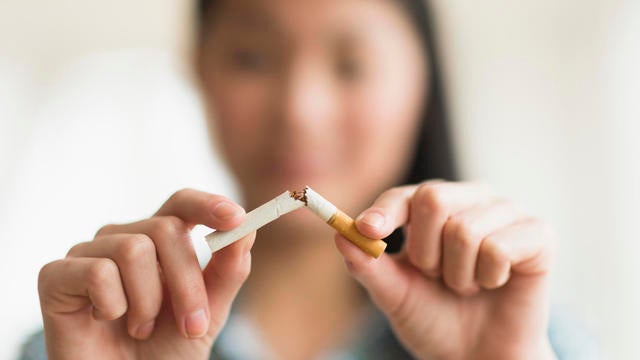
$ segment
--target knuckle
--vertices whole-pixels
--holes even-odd
[[[464,246],[469,247],[473,247],[478,245],[480,241],[482,236],[482,232],[478,225],[473,222],[467,222],[459,228],[458,232],[458,236],[459,240]]]
[[[486,238],[481,250],[481,255],[485,260],[485,261],[491,265],[499,265],[504,263],[508,261],[508,252],[507,248],[505,244],[490,236]]]
[[[116,225],[114,224],[106,224],[99,228],[97,232],[95,233],[94,237],[97,237],[102,235],[114,233]]]
[[[66,257],[74,257],[79,255],[80,253],[81,255],[81,249],[87,244],[83,242],[84,243],[79,243],[72,246],[69,250],[66,255]]]
[[[127,263],[134,263],[152,254],[155,256],[155,246],[150,238],[144,234],[135,234],[127,238],[118,249],[117,257]]]
[[[179,201],[180,201],[185,198],[188,198],[190,195],[194,190],[190,188],[183,188],[175,192],[169,197],[168,202]]]
[[[185,223],[179,218],[175,216],[165,216],[157,218],[153,228],[154,233],[163,236],[176,236],[187,232],[187,227]]]
[[[44,265],[40,270],[38,274],[38,289],[40,293],[43,293],[46,289],[50,282],[51,277],[55,276],[57,269],[65,260],[56,260],[51,262]]]
[[[451,232],[453,235],[447,238],[454,247],[461,249],[469,249],[473,248],[478,245],[481,236],[480,231],[476,225],[471,221],[461,219],[454,221],[452,225],[453,229]]]
[[[198,195],[206,205],[213,207],[221,202],[227,202],[231,203],[235,205],[238,205],[235,201],[225,196],[215,193],[202,192],[197,190],[193,191],[197,191]]]
[[[420,207],[424,208],[431,212],[439,214],[448,213],[445,200],[442,192],[438,184],[423,184],[418,187],[413,198],[414,202]]]
[[[400,187],[393,187],[385,192],[383,195],[383,196],[394,197],[392,198],[403,197],[407,191],[406,188]]]
[[[114,320],[119,318],[127,312],[128,308],[126,301],[120,301],[109,304],[106,306],[100,308],[94,307],[94,316],[99,319],[110,320]]]
[[[96,288],[101,287],[119,277],[119,271],[117,265],[112,260],[105,258],[101,258],[103,259],[98,259],[91,264],[87,270],[86,279],[89,288]]]
[[[539,234],[538,240],[543,254],[549,259],[553,259],[557,250],[557,239],[556,234],[554,230],[550,224],[546,222],[539,219],[533,219],[534,224],[538,227],[540,236]]]

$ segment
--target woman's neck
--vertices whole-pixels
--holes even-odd
[[[252,273],[242,290],[242,301],[238,308],[254,321],[267,342],[278,358],[287,359],[309,358],[330,348],[338,346],[360,314],[359,310],[366,302],[366,298],[360,288],[345,270],[343,259],[336,249],[333,240],[333,234],[330,228],[319,227],[295,234],[292,229],[280,226],[266,227],[260,233],[252,251]]]

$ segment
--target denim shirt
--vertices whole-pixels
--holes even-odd
[[[412,359],[411,355],[403,348],[394,335],[385,318],[378,312],[373,312],[367,321],[366,331],[357,337],[345,349],[336,349],[315,358],[319,360],[358,360],[362,359],[381,360],[391,359],[395,360]],[[558,360],[590,360],[599,358],[599,352],[594,338],[578,320],[570,314],[569,310],[556,307],[552,307],[548,331],[549,340]],[[210,360],[229,360],[276,359],[271,355],[255,329],[247,320],[238,314],[233,313],[215,343],[210,356]],[[41,360],[46,359],[43,331],[40,331],[28,339],[23,346],[19,360]]]

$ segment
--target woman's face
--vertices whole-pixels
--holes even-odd
[[[228,164],[236,177],[248,208],[252,208],[288,189],[294,190],[309,185],[346,210],[354,212],[365,206],[380,192],[398,182],[409,166],[418,129],[428,77],[421,45],[407,15],[393,0],[234,0],[221,2],[212,11],[210,24],[204,30],[198,56],[199,77],[215,134]]]

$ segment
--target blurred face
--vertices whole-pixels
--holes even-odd
[[[427,87],[426,60],[417,36],[406,14],[393,0],[235,0],[223,2],[213,9],[210,23],[204,31],[198,61],[200,81],[216,138],[244,196],[246,206],[250,209],[288,189],[301,189],[307,184],[354,215],[382,191],[398,183],[410,164]]]

